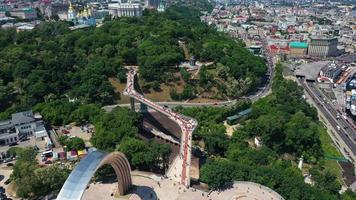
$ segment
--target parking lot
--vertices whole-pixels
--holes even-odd
[[[12,187],[11,183],[9,184],[5,183],[10,177],[10,176],[12,172],[12,167],[7,167],[8,163],[4,163],[0,164],[0,188],[2,187],[5,189],[5,193],[2,194],[5,194],[7,196],[8,200],[13,199],[18,199],[16,198],[15,198],[13,193],[12,191]],[[0,195],[0,198],[4,198],[5,196],[1,194]],[[13,161],[9,163],[14,163],[14,161]],[[0,194],[2,191],[1,190],[1,189],[0,190]]]
[[[90,147],[91,146],[90,139],[94,131],[94,126],[90,124],[85,124],[87,125],[79,126],[75,126],[69,125],[65,127],[60,127],[60,128],[56,130],[56,136],[60,136],[65,135],[77,137],[83,139],[86,145],[86,146]],[[56,140],[59,138],[51,138]],[[54,143],[56,144],[57,142],[55,141]],[[58,144],[57,147],[59,146]]]
[[[3,162],[0,165],[0,200],[5,199],[9,200],[12,199],[17,199],[13,191],[13,186],[9,181],[10,176],[12,172],[12,167],[16,161],[15,158],[7,158],[1,161]],[[15,147],[23,148],[30,147],[35,147],[35,146],[39,148],[39,152],[43,152],[46,148],[46,141],[42,140],[35,139],[35,137],[31,137],[23,141],[19,142],[15,145],[10,146],[8,145],[4,146],[0,146],[0,156],[3,152],[4,155],[10,148]],[[38,153],[37,158],[39,163],[43,162],[41,160],[40,153]]]
[[[8,145],[4,146],[0,146],[0,153],[5,152],[12,147],[21,147],[19,148],[33,147],[37,146],[38,147],[40,152],[43,151],[45,151],[46,147],[46,141],[42,140],[35,139],[35,137],[29,137],[29,138],[23,141],[17,143],[17,145],[10,146]]]

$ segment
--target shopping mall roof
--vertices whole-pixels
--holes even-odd
[[[304,42],[300,42],[294,41],[295,42],[290,42],[289,45],[291,48],[308,48],[308,44]]]

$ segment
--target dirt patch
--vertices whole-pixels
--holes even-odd
[[[144,93],[144,96],[152,101],[156,102],[173,101],[170,96],[170,89],[171,87],[165,84],[162,84],[160,85],[161,91],[155,91],[151,90],[150,93]]]
[[[4,163],[0,165],[0,171],[1,171],[0,175],[4,176],[2,180],[0,182],[0,186],[4,187],[6,190],[6,192],[7,196],[15,200],[19,199],[17,198],[16,197],[16,187],[14,183],[14,182],[9,183],[11,184],[5,185],[5,181],[9,179],[12,172],[12,167],[6,167],[6,163]]]
[[[200,176],[199,177],[200,172],[199,167],[199,158],[192,157],[191,161],[190,176],[192,178],[196,180],[199,180]]]
[[[168,101],[166,102],[176,101],[172,99],[171,100],[170,93],[171,88],[175,88],[178,93],[182,92],[184,88],[185,84],[181,77],[180,73],[178,72],[173,75],[180,78],[179,79],[179,80],[174,83],[168,84],[164,83],[160,84],[160,91],[154,91],[152,88],[149,92],[145,92],[144,95],[146,98],[151,100],[155,102],[163,102]],[[120,83],[117,78],[112,77],[108,79],[110,80],[109,81],[114,88],[116,93],[120,95],[120,99],[117,100],[117,103],[121,104],[125,104],[130,103],[130,98],[127,96],[123,95],[123,92],[126,86],[126,83]],[[140,84],[141,85],[145,84],[144,83],[141,79]]]
[[[152,89],[148,92],[144,92],[144,96],[148,99],[149,99],[155,102],[176,101],[171,98],[170,93],[171,89],[175,88],[178,93],[179,93],[183,92],[185,84],[185,83],[182,78],[180,72],[177,72],[173,74],[175,75],[174,76],[180,79],[176,81],[171,83],[164,83],[160,84],[160,91],[156,91]],[[140,80],[140,85],[144,85],[144,81]]]
[[[118,95],[119,93],[120,98],[117,101],[117,103],[121,104],[125,104],[130,103],[130,99],[129,97],[122,94],[126,86],[126,83],[120,83],[117,78],[115,78],[111,77],[110,79],[109,77],[109,81],[114,88],[115,88],[115,91]]]
[[[240,126],[239,124],[235,125],[231,125],[227,124],[227,121],[224,121],[224,125],[226,128],[226,134],[231,137],[233,136],[233,134],[238,127]]]
[[[92,138],[92,133],[93,132],[89,131],[89,127],[92,130],[94,130],[94,126],[92,125],[86,125],[88,126],[83,127],[85,126],[80,127],[78,126],[72,126],[69,130],[70,135],[83,139],[87,146],[91,146],[90,141],[91,136]]]
[[[180,79],[175,82],[169,83],[160,83],[160,90],[156,91],[152,89],[148,92],[143,93],[146,98],[154,102],[175,102],[178,100],[173,100],[170,95],[171,88],[174,88],[179,93],[183,92],[185,85],[185,83],[182,78],[180,72],[175,72],[174,76]],[[198,88],[199,98],[190,99],[188,102],[195,103],[211,103],[221,101],[220,99],[225,99],[219,92],[216,88],[211,88],[210,91],[199,91],[202,88]],[[130,98],[122,94],[126,86],[126,83],[120,83],[117,78],[112,77],[108,80],[114,88],[116,93],[119,94],[119,98],[116,102],[119,104],[126,104],[130,103]],[[141,79],[139,85],[144,85],[144,81]]]

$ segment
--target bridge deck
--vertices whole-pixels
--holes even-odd
[[[190,171],[191,153],[192,133],[197,125],[197,121],[188,117],[176,113],[170,109],[156,104],[153,102],[147,99],[142,95],[135,91],[134,86],[134,79],[137,73],[137,67],[128,67],[127,80],[127,86],[125,89],[123,94],[129,96],[155,110],[167,116],[174,121],[179,125],[182,131],[181,143],[180,152],[176,159],[174,163],[168,171],[167,175],[174,180],[176,180],[187,187],[191,186],[190,185]],[[172,170],[173,167],[176,170]]]

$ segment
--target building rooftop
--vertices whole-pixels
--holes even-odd
[[[44,137],[48,136],[47,132],[43,124],[39,124],[36,126],[35,133],[35,137],[38,138]]]
[[[356,62],[356,54],[346,54],[344,55],[343,55],[339,57],[336,58],[337,60],[345,63],[351,63]]]
[[[317,61],[319,62],[314,62],[305,64],[298,66],[297,67],[294,73],[296,76],[305,77],[306,80],[310,80],[315,81],[318,76],[321,69],[326,66],[331,62],[329,61]]]
[[[35,12],[35,10],[31,8],[18,8],[20,9],[15,9],[10,12],[21,12],[30,13]]]
[[[289,45],[291,48],[308,48],[308,44],[304,42],[300,42],[294,41],[295,42],[290,42]]]
[[[347,83],[346,86],[347,90],[353,89],[356,88],[356,75],[355,73]]]
[[[238,115],[243,116],[250,114],[252,111],[252,109],[250,108],[247,109],[242,111],[238,113]]]
[[[334,64],[336,63],[332,63],[323,67],[322,68],[321,70],[324,72],[335,72],[339,70],[340,70],[341,66]]]
[[[250,108],[247,109],[242,111],[235,115],[227,117],[227,120],[231,120],[230,121],[238,119],[247,115],[251,113],[252,111],[252,109]]]
[[[309,37],[313,40],[325,40],[338,39],[336,37],[324,35],[320,35],[316,36],[311,36]]]
[[[5,121],[0,121],[0,130],[7,129],[11,128],[12,126],[11,120],[7,120]]]
[[[12,124],[16,125],[28,123],[34,122],[35,120],[34,116],[32,111],[23,111],[25,112],[21,112],[12,114]]]
[[[108,5],[109,9],[111,8],[115,9],[116,8],[125,8],[129,9],[130,8],[137,8],[135,9],[141,8],[141,5],[137,3],[109,3]]]

